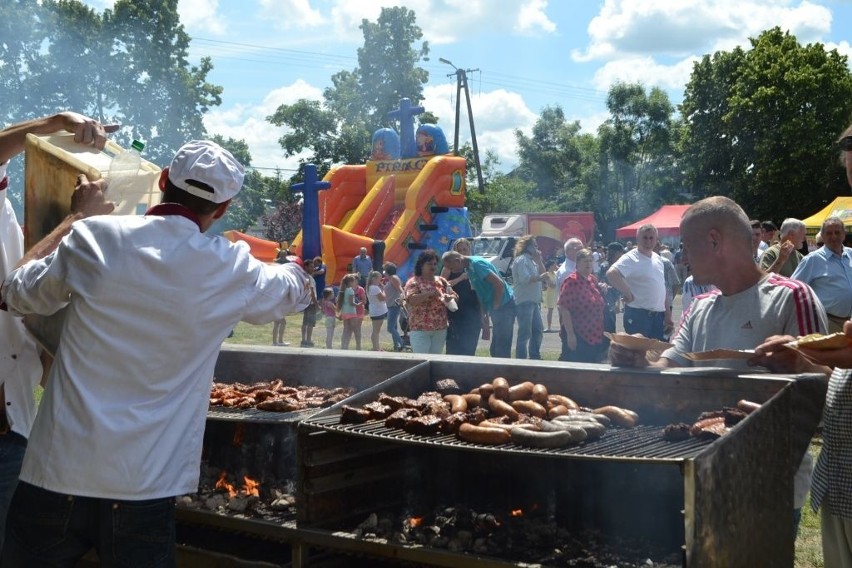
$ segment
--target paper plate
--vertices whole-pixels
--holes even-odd
[[[672,343],[668,343],[654,339],[631,335],[623,333],[615,333],[605,332],[605,334],[612,342],[631,350],[660,351],[673,347]]]
[[[751,359],[754,355],[754,350],[742,350],[720,349],[700,352],[686,353],[684,357],[693,361],[719,360],[724,359]]]
[[[843,333],[838,332],[829,335],[813,334],[802,337],[795,341],[785,344],[788,347],[795,349],[802,348],[816,350],[827,350],[844,348],[852,345],[852,339]]]

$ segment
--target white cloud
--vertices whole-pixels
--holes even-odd
[[[296,169],[299,157],[285,158],[278,140],[284,132],[282,128],[272,125],[265,118],[272,114],[281,104],[291,104],[302,98],[321,100],[322,90],[312,86],[298,79],[293,84],[275,89],[267,94],[259,105],[236,105],[227,109],[213,109],[204,116],[204,123],[210,135],[219,134],[227,138],[244,139],[249,147],[252,158],[252,165],[259,168],[269,168]],[[273,172],[265,172],[268,176]]]
[[[548,33],[552,33],[556,31],[556,24],[549,19],[546,14],[547,0],[531,0],[521,5],[519,9],[516,30],[522,33],[534,33],[537,31],[542,31]]]
[[[309,0],[259,0],[262,15],[269,21],[274,24],[276,28],[285,30],[315,28],[326,24],[326,20],[318,10],[312,8]]]
[[[852,46],[848,41],[844,40],[838,43],[830,42],[825,42],[825,49],[829,51],[835,49],[837,50],[839,54],[847,56],[848,60],[848,65],[852,70]]]
[[[219,4],[218,0],[180,0],[178,4],[178,11],[181,21],[188,29],[201,30],[207,33],[218,36],[224,35],[227,30],[227,25],[226,20],[219,11]]]
[[[595,87],[602,91],[608,91],[611,86],[617,82],[636,83],[641,83],[647,86],[657,86],[664,89],[681,90],[688,82],[693,69],[693,64],[700,58],[691,56],[672,65],[660,64],[651,57],[628,57],[607,62],[595,72],[593,80]]]
[[[476,36],[479,31],[486,33],[518,33],[528,35],[540,33],[554,33],[557,25],[546,15],[548,0],[500,0],[500,8],[496,10],[493,0],[411,0],[396,1],[392,0],[365,1],[337,0],[330,12],[336,38],[344,38],[352,42],[360,42],[364,38],[359,27],[364,19],[376,21],[383,7],[404,6],[416,13],[416,23],[423,30],[424,40],[436,45],[453,43]]]
[[[768,28],[778,26],[793,33],[800,41],[807,42],[816,40],[831,32],[831,12],[827,8],[807,1],[781,0],[764,1],[746,0],[606,0],[598,16],[592,19],[588,27],[590,42],[584,51],[576,50],[571,55],[577,61],[589,61],[627,55],[665,54],[679,56],[696,53],[706,53],[739,45],[748,46],[748,37],[755,37]]]
[[[496,153],[501,163],[501,170],[506,171],[517,165],[517,146],[514,134],[514,129],[520,129],[529,135],[531,129],[538,117],[527,106],[520,94],[498,89],[471,96],[471,104],[480,158],[484,160],[486,151],[490,150]],[[439,117],[439,125],[443,129],[449,143],[453,143],[455,127],[455,85],[441,85],[425,88],[423,105],[429,111]],[[460,146],[471,140],[470,131],[470,122],[467,111],[466,100],[462,99],[459,129]]]

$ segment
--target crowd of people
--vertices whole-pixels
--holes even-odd
[[[846,226],[838,216],[823,220],[816,251],[806,250],[804,222],[790,217],[780,225],[751,220],[737,203],[719,195],[689,206],[680,224],[681,245],[675,253],[660,243],[653,224],[638,228],[635,245],[588,246],[577,237],[566,240],[561,261],[543,258],[535,236],[518,238],[509,281],[486,259],[472,253],[469,240],[457,239],[449,251],[421,250],[410,278],[403,283],[393,262],[378,266],[362,247],[337,290],[327,285],[323,258],[299,259],[283,243],[277,263],[264,264],[250,256],[247,246],[204,234],[226,211],[243,184],[244,168],[226,149],[211,141],[191,141],[180,148],[161,176],[162,203],[141,216],[110,216],[114,205],[105,198],[105,182],[78,177],[67,217],[48,235],[25,252],[20,228],[6,194],[8,160],[22,152],[26,134],[73,133],[75,140],[101,149],[115,128],[70,111],[17,124],[0,131],[0,218],[2,287],[0,381],[0,566],[72,565],[94,546],[105,565],[173,565],[175,561],[175,496],[197,490],[203,432],[216,352],[238,322],[273,323],[273,345],[282,346],[287,314],[302,313],[300,347],[314,347],[313,332],[320,318],[326,327],[325,348],[333,349],[336,326],[343,327],[339,347],[362,349],[362,320],[370,317],[370,349],[379,351],[385,321],[395,351],[474,356],[480,339],[489,340],[491,357],[540,359],[544,334],[559,329],[560,360],[628,367],[683,367],[697,365],[687,354],[718,349],[754,350],[751,359],[712,360],[713,365],[745,370],[758,366],[777,373],[823,373],[828,379],[821,453],[814,468],[807,453],[795,477],[793,531],[809,489],[814,510],[820,510],[825,566],[852,566],[852,445],[849,432],[852,414],[852,249],[845,246]],[[55,314],[66,310],[60,345],[54,354],[45,353],[29,336],[20,318]],[[653,359],[642,349],[608,342],[607,333],[615,332],[620,312],[625,332],[670,342],[671,346]],[[799,336],[833,331],[850,337],[850,346],[828,350],[790,350],[784,346]],[[852,126],[838,140],[852,186]],[[37,412],[32,390],[41,382],[46,390]],[[678,292],[683,303],[678,323],[673,317]],[[90,432],[102,433],[94,444]]]

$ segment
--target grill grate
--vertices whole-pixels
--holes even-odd
[[[574,457],[582,459],[604,459],[608,460],[665,463],[677,463],[696,456],[714,440],[694,438],[676,442],[667,441],[663,437],[663,428],[659,426],[640,426],[630,429],[610,428],[601,439],[559,449],[541,449],[524,447],[512,443],[494,446],[479,445],[461,440],[454,435],[439,435],[430,437],[410,434],[402,430],[385,426],[383,421],[370,421],[360,424],[339,424],[339,415],[323,417],[313,417],[302,423],[320,429],[344,434],[433,447],[451,447],[476,451],[499,452],[526,455],[539,455],[559,457]]]
[[[238,409],[230,407],[212,406],[208,408],[207,418],[210,420],[280,424],[298,422],[324,409],[319,408],[290,412],[279,412],[260,410],[255,408],[243,409]]]

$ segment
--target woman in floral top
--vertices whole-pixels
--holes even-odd
[[[600,363],[604,350],[604,311],[605,303],[596,278],[593,274],[593,260],[591,250],[583,249],[576,256],[576,271],[564,280],[559,296],[558,305],[562,323],[567,335],[567,343],[569,350],[568,361]]]
[[[416,353],[442,353],[445,343],[448,324],[447,308],[444,303],[451,298],[458,299],[445,279],[437,275],[438,255],[433,249],[426,249],[419,255],[414,268],[414,274],[406,283],[404,290],[404,297],[409,316],[408,323],[412,351]]]

